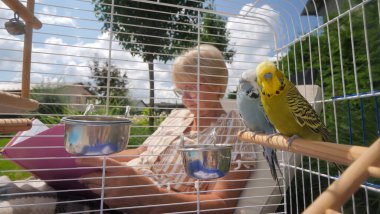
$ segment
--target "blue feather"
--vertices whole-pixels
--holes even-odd
[[[237,95],[237,105],[240,115],[248,129],[253,132],[262,132],[266,134],[271,134],[275,133],[274,129],[267,117],[262,106],[260,98],[260,93],[257,85],[256,78],[254,70],[253,72],[243,74],[242,78],[240,79],[239,84]],[[279,165],[276,152],[273,148],[263,147],[263,154],[270,167],[271,174],[274,180],[279,184],[276,168],[276,164],[279,169]],[[243,78],[246,77],[247,79]]]

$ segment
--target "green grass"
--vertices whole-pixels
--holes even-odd
[[[141,119],[133,121],[133,125],[131,128],[130,138],[128,144],[128,145],[132,146],[129,148],[135,148],[135,146],[141,145],[146,139],[149,136],[157,129],[155,127],[153,130],[149,128],[148,120],[147,117],[142,117]],[[156,118],[155,121],[155,126],[158,126],[165,118],[163,115],[162,117]]]
[[[16,180],[25,179],[31,176],[32,175],[28,172],[22,171],[15,172],[12,170],[21,170],[23,169],[16,164],[11,161],[4,159],[1,155],[0,160],[0,176],[7,176],[12,180]],[[1,149],[3,147],[9,142],[10,138],[0,138],[0,145]]]

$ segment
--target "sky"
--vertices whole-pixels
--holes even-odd
[[[36,0],[35,14],[44,25],[40,30],[34,30],[33,39],[33,46],[31,84],[69,84],[81,82],[86,83],[91,81],[89,77],[90,73],[88,66],[91,60],[95,58],[106,59],[110,56],[112,64],[127,72],[131,94],[133,98],[147,100],[149,88],[147,66],[140,57],[132,55],[128,52],[121,49],[116,40],[110,44],[110,35],[100,31],[102,24],[96,21],[91,1],[83,0]],[[228,17],[228,22],[226,26],[230,33],[230,44],[236,51],[233,62],[227,64],[230,74],[228,91],[235,90],[238,79],[245,70],[253,69],[261,61],[275,58],[275,49],[283,46],[310,29],[309,25],[316,26],[316,17],[299,17],[306,0],[289,1],[285,0],[240,1],[224,0],[215,0],[216,9],[219,13]],[[23,36],[11,36],[2,26],[8,19],[13,18],[13,14],[1,0],[0,3],[0,90],[16,88],[20,86],[22,65]],[[155,61],[155,74],[156,102],[173,102],[175,96],[171,90],[173,86],[170,80],[170,71],[172,60],[166,63]],[[113,51],[108,51],[111,46]]]

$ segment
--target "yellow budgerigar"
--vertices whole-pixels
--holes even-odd
[[[257,80],[259,87],[261,90],[261,99],[264,110],[270,121],[279,132],[285,136],[292,137],[289,142],[291,143],[294,137],[298,136],[305,139],[320,141],[328,141],[328,131],[318,115],[309,103],[299,92],[295,85],[286,78],[283,72],[277,69],[274,63],[268,61],[264,61],[258,65],[256,69],[257,75]]]

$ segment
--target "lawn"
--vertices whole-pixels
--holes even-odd
[[[3,175],[10,177],[11,180],[14,180],[25,179],[31,176],[32,175],[28,172],[21,170],[23,169],[11,161],[4,159],[2,155],[0,158],[0,176],[5,176]],[[0,148],[2,148],[8,143],[10,139],[8,138],[0,138]]]

